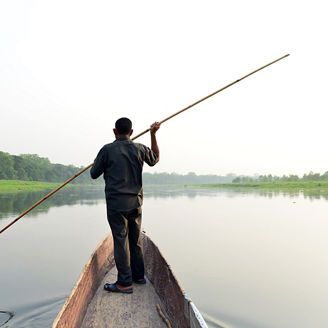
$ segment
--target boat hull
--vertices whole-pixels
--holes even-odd
[[[207,327],[206,323],[193,303],[186,295],[181,285],[175,276],[172,270],[161,253],[158,248],[147,235],[143,234],[143,241],[145,268],[145,273],[148,280],[153,286],[162,303],[163,310],[171,323],[172,327],[190,328],[203,328]],[[52,328],[80,328],[88,309],[88,307],[96,293],[99,286],[106,275],[115,265],[113,254],[113,240],[110,233],[100,244],[89,260],[71,294],[53,324]]]

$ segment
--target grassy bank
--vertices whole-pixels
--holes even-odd
[[[238,190],[268,190],[277,191],[281,190],[290,191],[313,191],[321,193],[328,193],[328,181],[306,181],[284,182],[262,182],[240,183],[211,184],[189,184],[184,186],[191,187],[212,188]],[[7,180],[0,180],[0,194],[16,193],[21,192],[36,191],[48,189],[54,189],[62,183],[55,183],[35,181]],[[69,184],[64,188],[72,188],[82,186],[75,184]],[[173,185],[164,185],[167,187]],[[155,185],[159,187],[163,185]]]
[[[189,185],[194,186],[208,188],[216,188],[238,190],[275,190],[298,191],[302,190],[307,191],[315,191],[321,193],[328,193],[328,181],[304,181],[282,182],[283,181],[275,182],[261,182],[239,183],[215,184],[205,184]]]
[[[36,191],[48,189],[54,189],[60,185],[60,183],[41,182],[39,181],[31,181],[11,180],[0,180],[0,194],[17,193],[21,192]]]

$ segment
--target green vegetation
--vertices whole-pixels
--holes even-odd
[[[271,174],[266,175],[248,176],[238,176],[232,173],[222,176],[210,174],[208,175],[198,175],[193,172],[184,175],[173,173],[143,173],[143,181],[145,185],[188,185],[205,187],[210,188],[248,189],[267,190],[320,190],[320,192],[328,192],[328,171],[323,174],[315,173],[311,172],[300,177],[292,174],[279,177]],[[0,193],[11,193],[25,191],[32,191],[44,189],[53,189],[63,182],[75,175],[81,168],[71,165],[53,164],[47,159],[34,154],[12,155],[0,151]],[[88,172],[86,172],[70,182],[69,186],[74,185],[103,185],[103,179],[92,180]]]
[[[33,154],[24,154],[18,156],[3,152],[0,151],[0,180],[13,180],[34,181],[57,182],[64,182],[82,169],[81,168],[71,165],[54,164],[50,162],[48,158],[43,158]],[[86,174],[82,174],[76,179],[71,182],[74,183],[81,184],[85,183],[90,184],[94,183],[87,171]]]
[[[328,171],[320,175],[320,173],[315,173],[311,171],[309,174],[304,174],[301,178],[297,175],[291,174],[287,176],[288,175],[283,175],[282,177],[276,176],[271,175],[273,174],[254,176],[255,177],[245,176],[239,176],[233,179],[232,183],[241,183],[262,182],[271,182],[275,183],[280,182],[287,182],[308,181],[323,181],[328,180]]]
[[[300,181],[288,182],[281,181],[277,182],[253,182],[239,183],[217,184],[195,184],[192,186],[198,186],[212,188],[263,188],[267,189],[276,188],[300,188],[298,189],[307,188],[328,188],[328,181]]]
[[[31,181],[11,180],[0,180],[0,194],[8,194],[26,192],[31,192],[45,190],[52,190],[58,187],[62,183],[56,183],[37,181]],[[86,188],[91,189],[98,188],[99,190],[99,185],[89,184],[68,184],[63,188],[77,188],[81,189],[81,188],[85,189]]]
[[[54,183],[35,181],[31,181],[9,180],[0,180],[0,194],[4,194],[22,192],[33,191],[37,191],[47,189],[54,189],[60,185],[59,183]]]
[[[307,194],[312,193],[324,194],[328,194],[328,180],[323,180],[321,181],[288,181],[266,182],[251,182],[239,183],[217,184],[194,184],[189,186],[195,187],[210,188],[216,188],[236,190],[246,190],[244,191],[256,190],[287,191],[285,192],[296,191],[302,191]]]

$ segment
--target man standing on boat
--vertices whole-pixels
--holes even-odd
[[[113,292],[132,293],[132,282],[139,284],[147,283],[144,277],[144,266],[141,235],[141,224],[142,212],[141,208],[143,199],[142,178],[143,163],[145,162],[150,166],[154,166],[159,160],[159,148],[157,144],[156,133],[160,126],[158,122],[153,123],[150,128],[151,142],[151,149],[144,145],[133,142],[130,138],[133,132],[132,123],[128,118],[121,118],[116,121],[113,131],[117,139],[112,143],[107,144],[101,148],[90,171],[91,177],[96,180],[102,173],[105,180],[105,190],[107,209],[107,216],[114,240],[114,256],[118,273],[118,278],[116,283],[104,285],[105,290]]]

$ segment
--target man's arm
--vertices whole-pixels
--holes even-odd
[[[160,127],[160,123],[158,122],[156,122],[152,124],[150,128],[151,142],[151,149],[157,156],[157,157],[159,161],[160,153],[159,148],[157,143],[156,134],[156,133]]]
[[[97,179],[100,175],[104,173],[104,158],[103,160],[104,154],[104,149],[102,148],[99,152],[90,171],[91,178],[93,179]]]

